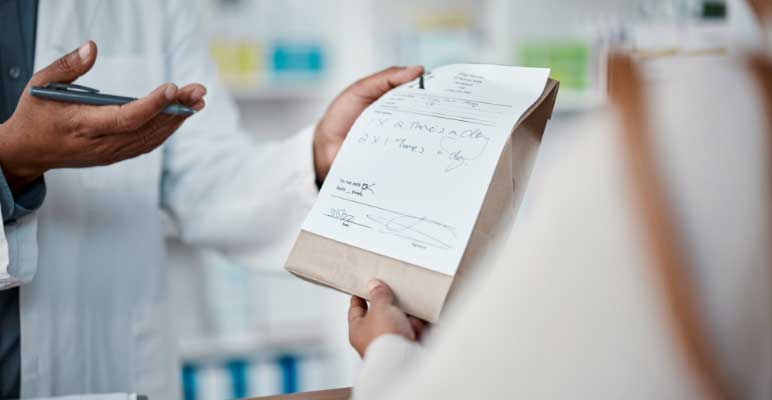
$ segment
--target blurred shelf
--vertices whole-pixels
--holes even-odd
[[[570,113],[591,111],[600,107],[604,104],[606,100],[605,97],[594,93],[585,93],[562,89],[559,93],[555,106],[555,113]]]
[[[293,85],[275,85],[251,86],[241,87],[234,85],[228,85],[227,88],[237,101],[256,101],[291,100],[304,101],[321,100],[330,97],[330,90],[321,85]]]
[[[179,340],[178,349],[180,358],[185,362],[204,363],[215,363],[230,360],[234,358],[245,358],[255,361],[271,359],[288,353],[311,357],[321,355],[324,351],[324,340],[317,334],[306,329],[307,334],[293,335],[289,338],[285,335],[269,335],[261,336],[257,335],[225,338],[217,337],[201,338],[193,340]]]

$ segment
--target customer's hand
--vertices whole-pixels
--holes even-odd
[[[381,335],[392,334],[401,336],[411,341],[419,340],[427,326],[424,321],[407,315],[394,305],[394,295],[391,289],[383,282],[376,280],[371,280],[369,284],[369,294],[371,301],[369,308],[365,299],[356,296],[352,296],[348,314],[349,330],[349,341],[362,358],[370,344]]]
[[[393,88],[416,79],[425,71],[421,65],[412,67],[392,67],[358,81],[341,93],[331,104],[316,129],[314,140],[314,154],[316,174],[319,181],[324,180],[346,136],[357,118],[367,107]]]
[[[92,106],[38,99],[29,94],[29,87],[45,85],[52,82],[69,83],[89,71],[96,61],[97,49],[95,44],[91,40],[81,47],[59,59],[33,76],[24,92],[12,117],[0,126],[0,161],[7,180],[13,191],[17,192],[49,170],[56,168],[76,168],[111,164],[149,152],[160,145],[185,121],[186,117],[160,114],[164,107],[173,102],[179,102],[198,110],[203,108],[204,87],[196,84],[179,89],[173,84],[164,84],[145,97],[122,106]]]

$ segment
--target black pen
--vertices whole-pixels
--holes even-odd
[[[101,106],[102,105],[123,105],[138,100],[137,98],[98,93],[99,90],[79,85],[58,83],[50,83],[44,86],[37,86],[30,88],[30,94],[36,97],[58,101]],[[176,103],[167,105],[161,112],[165,114],[181,116],[189,116],[195,114],[196,111],[188,107]]]

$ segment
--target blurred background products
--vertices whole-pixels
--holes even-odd
[[[383,63],[404,64],[422,64],[429,69],[446,64],[462,62],[479,62],[480,52],[485,45],[485,12],[491,3],[485,0],[476,2],[447,0],[419,1],[396,0],[391,2],[377,3],[374,11],[383,16],[382,21],[374,30],[381,50],[380,58]]]
[[[216,63],[225,82],[240,93],[268,87],[296,87],[316,84],[325,78],[326,60],[329,55],[327,32],[324,28],[323,16],[327,10],[324,2],[312,2],[293,0],[280,1],[270,0],[212,0],[208,21],[211,25],[211,35],[210,48],[212,57]]]
[[[666,55],[706,53],[721,53],[726,51],[729,38],[729,28],[727,24],[728,11],[726,2],[714,0],[679,0],[657,1],[648,0],[639,2],[634,23],[630,27],[630,36],[632,47],[643,57],[654,57]]]
[[[727,51],[732,10],[722,0],[588,0],[575,2],[562,0],[316,0],[204,0],[210,52],[224,83],[232,93],[241,112],[242,124],[260,141],[282,140],[315,122],[335,95],[353,81],[388,66],[422,64],[429,69],[452,62],[479,62],[552,68],[552,77],[561,81],[562,87],[550,127],[569,124],[606,101],[606,62],[611,46],[624,46],[647,60],[678,57],[715,57]],[[186,399],[219,399],[348,386],[352,384],[360,360],[347,343],[346,322],[347,297],[300,281],[281,270],[282,265],[266,265],[257,271],[212,254],[193,252],[170,236],[172,286]],[[561,145],[571,137],[553,137],[547,133],[532,177],[539,180],[540,166],[561,155]]]

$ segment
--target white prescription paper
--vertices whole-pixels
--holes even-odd
[[[328,175],[315,204],[303,225],[304,230],[385,256],[452,276],[458,267],[470,237],[503,148],[514,126],[527,109],[537,101],[546,86],[549,70],[476,64],[454,64],[435,69],[425,77],[425,89],[419,89],[417,80],[392,90],[366,109],[352,127]]]

